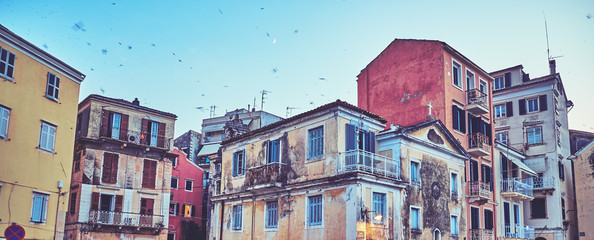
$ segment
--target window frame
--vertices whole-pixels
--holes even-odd
[[[3,63],[4,65],[4,69],[0,69],[0,77],[12,82],[14,79],[15,68],[16,58],[16,54],[15,54],[7,49],[2,47],[0,47],[0,67]],[[6,58],[4,61],[2,58],[2,52],[6,52]],[[8,69],[11,68],[11,76],[8,76]],[[10,58],[12,54],[12,65],[10,62]]]
[[[465,67],[465,76],[464,80],[465,79],[467,83],[466,89],[468,90],[471,90],[476,89],[476,74],[472,71],[469,69]],[[472,86],[468,84],[469,82],[469,75],[472,76],[472,82],[471,80]]]
[[[117,184],[119,167],[119,154],[111,152],[104,151],[102,157],[101,179],[101,183],[113,184]],[[110,163],[109,170],[109,176],[104,175],[108,173],[106,173],[106,168],[109,166],[106,166],[106,155],[110,154],[116,157],[112,158]],[[115,174],[114,171],[114,162],[113,164],[114,158],[115,160]],[[105,182],[106,177],[109,179]]]
[[[422,208],[419,206],[414,205],[410,205],[409,210],[410,214],[409,221],[411,231],[420,231],[423,229],[422,224]],[[413,210],[416,210],[417,212],[417,227],[416,229],[413,225],[413,220],[412,216]]]
[[[279,137],[278,139],[272,140],[267,141],[266,148],[266,164],[269,164],[280,163],[281,158],[280,153],[281,155],[281,142]]]
[[[372,195],[372,210],[375,214],[372,215],[374,216],[370,216],[374,223],[378,224],[382,224],[385,222],[384,220],[386,216],[386,209],[387,205],[386,198],[386,193],[378,192],[373,192]],[[378,214],[382,216],[381,220],[379,221],[375,220],[375,215],[379,215]],[[380,197],[381,198],[381,202],[377,202],[376,196]],[[381,204],[381,208],[379,211],[377,207]]]
[[[232,231],[242,231],[243,229],[243,205],[241,204],[237,204],[239,205],[233,205],[232,210],[232,228],[231,226]],[[239,214],[239,218],[237,220],[237,218]]]
[[[504,102],[503,104],[499,104],[494,106],[494,114],[496,119],[502,118],[506,118],[507,116],[507,106]]]
[[[459,228],[458,223],[459,225],[458,216],[456,215],[450,215],[450,230],[451,236],[458,237],[459,235]],[[451,221],[454,220],[453,222]]]
[[[325,154],[324,149],[324,143],[325,127],[324,125],[320,125],[307,129],[307,160],[311,160],[323,158]],[[317,146],[321,152],[322,153],[317,153],[317,151],[312,151],[312,142],[315,142],[315,144],[321,144],[321,146]],[[312,139],[312,133],[316,131],[321,131],[321,137],[316,135],[316,139]]]
[[[270,201],[266,201],[265,204],[265,229],[278,229],[279,212],[278,209],[278,200],[274,200]],[[271,212],[271,207],[272,206],[268,205],[273,203],[277,204],[276,205],[274,209],[274,213]],[[274,214],[274,224],[270,225],[271,221],[270,217],[273,215],[271,214]]]
[[[233,155],[232,176],[235,177],[242,177],[244,176],[246,171],[245,166],[245,149],[241,149],[234,152]],[[238,155],[241,154],[241,159],[239,159],[239,158],[235,156]]]
[[[186,177],[185,182],[184,188],[186,192],[193,192],[193,181],[195,180],[187,178]],[[188,190],[188,182],[190,182],[190,190]]]
[[[11,108],[9,108],[3,105],[0,105],[0,139],[8,139],[8,132],[10,124],[10,122]]]
[[[307,203],[306,201],[307,206],[305,209],[307,218],[306,219],[306,226],[309,228],[322,228],[324,225],[324,198],[323,193],[319,193],[319,194],[308,195],[306,199]],[[313,222],[312,219],[312,211],[316,210],[311,208],[319,205],[320,207],[319,211],[320,217],[319,215],[320,220],[318,221]],[[319,198],[318,197],[320,198],[319,203],[317,202],[313,203],[316,205],[312,205],[311,199],[315,198]]]
[[[409,170],[410,176],[410,181],[412,185],[421,186],[422,186],[422,183],[420,173],[421,165],[421,161],[414,159],[410,159],[410,172]],[[413,179],[413,164],[416,164],[417,166],[415,173],[415,179]],[[414,180],[416,179],[417,181]]]
[[[453,195],[455,194],[456,196],[460,196],[460,188],[459,179],[460,179],[458,171],[450,170],[450,195],[454,196]]]
[[[171,179],[170,185],[170,189],[174,189],[179,189],[179,178],[175,176],[172,176]],[[174,179],[176,184],[175,188],[173,186],[173,185]]]
[[[539,96],[535,96],[537,97],[533,97],[527,98],[525,99],[526,105],[526,114],[531,113],[541,112],[540,111],[540,107]],[[534,108],[531,112],[530,107],[530,102],[533,102],[535,105],[535,110]]]
[[[488,83],[483,79],[479,76],[478,79],[479,77],[479,91],[487,96],[489,96],[488,85]],[[482,90],[481,91],[481,86],[484,89]]]
[[[529,145],[536,145],[543,144],[543,139],[542,126],[531,126],[526,128],[526,144]],[[535,139],[536,140],[530,141],[531,137],[530,138],[531,134],[533,134],[532,140],[533,139]],[[539,133],[537,135],[536,130],[537,128],[539,131]],[[538,136],[539,138],[538,142],[535,138]],[[531,131],[531,129],[534,129],[534,131]]]
[[[169,215],[176,216],[180,213],[179,208],[179,203],[174,201],[171,201],[170,204],[169,211]],[[171,206],[175,206],[173,208],[173,214],[171,211]]]
[[[453,116],[452,117],[452,123],[453,121],[452,127],[454,131],[455,132],[464,135],[466,132],[466,112],[464,108],[463,107],[456,104],[452,104],[452,114],[453,115],[455,110],[457,114],[457,119],[458,121],[456,122]]]
[[[531,201],[530,202],[530,218],[533,219],[548,219],[547,204],[547,200],[546,196],[544,197],[536,197]],[[534,206],[533,202],[538,199],[542,199],[543,203],[543,211],[536,211],[539,212],[543,212],[545,216],[541,217],[535,217],[534,214]]]
[[[499,141],[501,143],[505,145],[509,145],[509,131],[502,131],[500,132],[496,132],[495,137],[495,139]],[[500,136],[505,136],[505,141],[502,141],[502,137],[498,137]]]
[[[33,196],[31,208],[30,223],[37,224],[45,224],[47,221],[47,208],[50,194],[48,193],[33,191]],[[39,204],[41,204],[40,208],[36,211],[36,198],[38,197],[43,201]],[[39,212],[39,220],[35,219],[34,218],[36,213]]]
[[[452,59],[452,84],[457,88],[463,91],[464,91],[464,86],[462,74],[462,65],[457,61],[453,58]],[[455,82],[456,77],[454,76],[457,75],[459,84],[458,86]],[[454,68],[457,68],[457,74],[454,73]]]
[[[504,76],[498,76],[500,77],[495,77],[493,86],[493,90],[495,90],[504,89],[505,87],[505,80]],[[498,87],[498,83],[500,83],[500,87]]]
[[[483,207],[483,228],[484,229],[492,230],[497,227],[494,220],[495,217],[493,209],[487,207]],[[487,220],[487,211],[490,212],[490,217],[491,217],[489,222],[485,221]],[[488,226],[488,222],[491,228],[487,228]]]
[[[60,86],[61,79],[55,74],[50,72],[49,71],[47,77],[46,92],[45,97],[49,99],[57,102],[59,100]],[[53,83],[54,84],[50,83],[50,80],[53,76]],[[51,94],[50,92],[50,86],[52,90]]]
[[[57,126],[51,123],[42,120],[41,123],[40,135],[39,140],[39,144],[38,148],[45,151],[52,153],[54,152],[55,146],[55,141],[57,133]],[[44,130],[44,126],[47,126],[49,132],[45,133],[47,136],[45,137],[46,145],[50,143],[51,141],[51,149],[46,146],[42,146],[42,142],[44,134]],[[51,133],[51,129],[53,129],[53,135],[49,134]]]

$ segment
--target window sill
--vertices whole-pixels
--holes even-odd
[[[35,148],[43,152],[45,152],[49,154],[58,154],[52,150],[45,149],[38,146],[38,147]]]
[[[59,99],[58,99],[45,95],[45,98],[53,101],[57,103],[59,103]]]
[[[14,82],[14,78],[11,79],[4,75],[0,75],[0,78],[4,79],[6,81],[13,82],[11,83],[16,84],[16,82]]]
[[[323,224],[318,224],[320,225],[307,225],[307,229],[320,229],[324,228]]]
[[[277,232],[279,231],[278,227],[265,227],[264,230],[266,232]]]
[[[453,132],[456,133],[457,133],[464,136],[466,134],[456,129],[454,129]]]
[[[315,158],[307,159],[306,158],[306,163],[309,163],[318,162],[324,159],[324,156]]]
[[[532,144],[525,144],[529,147],[531,147],[545,145],[544,143],[534,143]]]
[[[422,230],[420,229],[415,228],[411,228],[411,233],[417,234],[421,234],[422,232]]]
[[[459,90],[464,92],[463,87],[464,86],[459,86],[453,83],[452,83],[455,88],[459,89]]]

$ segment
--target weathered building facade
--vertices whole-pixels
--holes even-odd
[[[592,223],[594,223],[594,187],[592,187],[594,183],[594,141],[590,141],[590,143],[580,148],[570,157],[574,163],[574,177],[575,187],[576,207],[578,223],[578,233],[579,239],[590,239],[594,237],[594,228],[592,228]],[[590,133],[592,137],[594,134]],[[582,132],[584,134],[588,133]]]
[[[493,109],[495,121],[495,134],[498,141],[522,153],[525,157],[524,163],[538,175],[526,181],[532,181],[534,197],[530,202],[524,201],[524,224],[534,227],[540,239],[575,239],[577,235],[577,225],[576,212],[567,210],[575,210],[575,196],[573,187],[572,162],[568,157],[570,156],[570,145],[567,112],[574,105],[568,99],[560,75],[556,71],[555,61],[551,59],[549,63],[550,74],[542,77],[531,78],[523,70],[523,66],[519,65],[490,73],[494,78],[493,103]]]
[[[71,179],[72,157],[77,108],[80,86],[85,77],[82,73],[0,25],[0,238],[4,238],[4,229],[14,223],[18,224],[24,228],[27,239],[62,239],[64,232],[65,217],[67,213],[68,193]]]
[[[492,128],[493,124],[492,101],[492,87],[493,79],[488,73],[445,42],[430,40],[396,39],[359,73],[357,82],[358,92],[358,107],[377,114],[385,118],[389,124],[410,125],[425,121],[429,115],[442,121],[455,138],[472,157],[466,164],[465,178],[467,182],[464,194],[468,210],[465,215],[468,239],[493,239],[497,234],[495,227],[497,219],[495,215],[497,205],[495,203],[493,173],[494,166]]]
[[[202,134],[192,130],[189,131],[174,139],[174,146],[176,147],[186,154],[188,160],[197,164],[198,160],[197,155],[200,149],[201,145]]]
[[[79,104],[74,161],[72,171],[72,182],[70,188],[70,198],[66,229],[67,239],[132,239],[136,238],[153,239],[165,239],[167,234],[170,193],[172,162],[176,156],[171,151],[176,115],[142,106],[137,99],[131,102],[121,99],[115,99],[97,95],[90,95]]]

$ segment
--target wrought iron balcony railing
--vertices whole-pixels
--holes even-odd
[[[477,181],[472,181],[468,183],[469,189],[469,193],[471,197],[477,197],[486,199],[490,199],[491,197],[490,183],[488,183]]]
[[[248,169],[246,173],[246,182],[247,186],[253,186],[269,184],[277,184],[275,183],[284,184],[287,182],[287,176],[288,166],[283,163],[270,163],[268,164]]]
[[[491,144],[488,137],[482,133],[476,132],[469,135],[469,148],[468,150],[470,154],[481,156],[489,155],[490,153],[490,148]],[[477,149],[480,152],[476,152]]]
[[[469,239],[472,240],[493,240],[493,230],[491,229],[470,229],[468,233],[469,235]]]
[[[471,89],[467,91],[467,110],[472,112],[473,114],[478,115],[484,114],[488,112],[488,106],[489,104],[487,94],[486,94],[482,92],[478,89]]]
[[[530,226],[512,225],[505,225],[504,233],[506,238],[528,239],[535,239],[535,235],[534,228],[528,227]]]
[[[135,213],[120,212],[108,211],[101,211],[91,210],[89,214],[89,223],[104,225],[108,225],[124,227],[149,228],[156,229],[160,229],[164,227],[163,222],[165,218],[161,215],[150,215]]]
[[[337,167],[337,173],[356,172],[364,172],[398,180],[401,180],[400,160],[398,160],[362,150],[352,150],[340,153],[340,158]]]

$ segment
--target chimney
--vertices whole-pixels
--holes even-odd
[[[139,102],[138,98],[135,98],[132,102],[133,105],[138,106],[139,106]]]
[[[550,59],[552,60],[549,60],[550,73],[551,75],[556,74],[556,63],[554,59]]]

